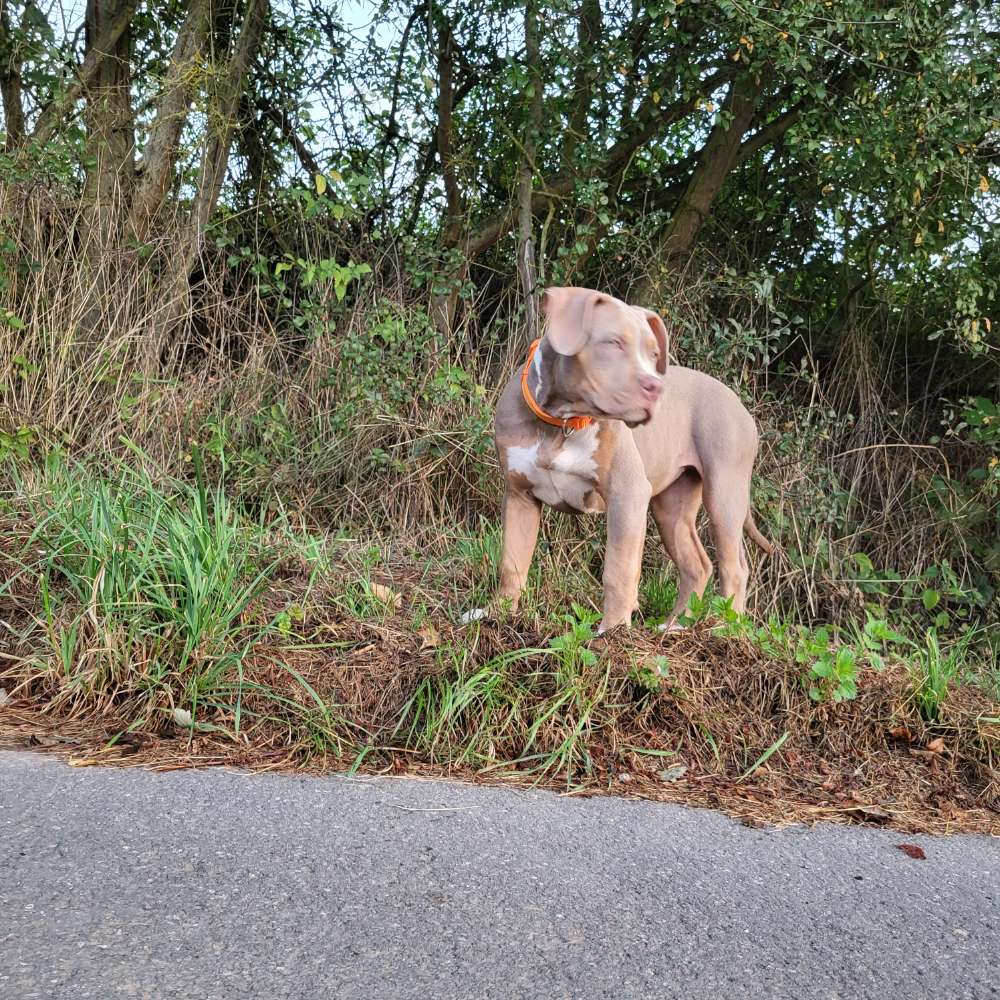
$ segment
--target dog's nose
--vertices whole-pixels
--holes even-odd
[[[652,375],[643,375],[639,377],[639,385],[644,397],[651,402],[655,402],[661,392],[662,386],[662,380]]]

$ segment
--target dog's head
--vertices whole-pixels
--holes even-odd
[[[577,396],[582,405],[577,413],[621,420],[631,427],[649,422],[662,388],[662,375],[666,372],[668,346],[666,329],[661,318],[651,311],[629,305],[611,296],[594,290],[576,287],[550,287],[544,294],[541,307],[546,319],[545,336],[555,351],[567,359],[559,389]]]

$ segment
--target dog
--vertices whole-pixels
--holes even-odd
[[[636,610],[647,515],[650,506],[666,552],[678,570],[678,597],[664,628],[675,628],[693,593],[703,593],[713,568],[697,532],[696,517],[704,502],[716,548],[721,592],[738,612],[744,610],[749,574],[743,532],[769,555],[773,548],[754,523],[750,508],[750,482],[759,444],[755,421],[732,390],[703,372],[668,364],[668,334],[661,316],[598,291],[579,287],[554,287],[546,289],[540,306],[545,322],[543,337],[532,345],[526,364],[508,382],[495,412],[495,442],[505,484],[502,506],[502,550],[496,606],[516,610],[535,549],[543,505],[571,514],[602,513],[607,516],[607,540],[603,579],[603,614],[599,632],[629,624]],[[480,609],[464,616],[467,621],[488,616]]]

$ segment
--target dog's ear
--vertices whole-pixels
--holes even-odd
[[[596,291],[577,287],[549,287],[544,293],[541,304],[541,310],[546,319],[545,333],[548,340],[559,354],[570,356],[579,353],[588,341],[592,331],[594,309],[601,301],[606,301],[607,297]]]
[[[642,307],[634,306],[633,308],[641,314],[652,331],[658,343],[659,355],[657,362],[657,371],[660,375],[665,374],[668,361],[668,337],[665,325],[661,317],[656,313]]]

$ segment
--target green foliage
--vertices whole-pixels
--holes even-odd
[[[894,628],[883,618],[868,613],[862,625],[843,630],[835,627],[794,625],[772,618],[765,625],[756,625],[751,619],[734,611],[730,601],[708,592],[704,595],[692,595],[687,612],[679,620],[686,626],[709,620],[721,634],[745,638],[770,656],[792,659],[804,668],[803,684],[813,702],[837,704],[857,697],[859,680],[864,667],[882,671],[890,658],[908,662],[916,680],[918,701],[923,705],[939,702],[947,686],[947,677],[955,676],[956,665],[968,657],[972,637],[968,634],[952,643],[944,659],[950,666],[943,673],[941,649],[935,628],[925,633],[927,648],[937,654],[936,662],[908,635]]]
[[[633,663],[629,670],[628,678],[640,688],[653,693],[659,691],[665,680],[669,678],[669,659],[665,656],[660,655],[652,657],[646,661]]]
[[[8,432],[0,429],[0,466],[8,462],[27,462],[31,454],[32,448],[40,441],[39,428],[21,425],[12,432]]]
[[[557,654],[561,674],[568,679],[576,676],[583,670],[596,665],[597,655],[585,645],[595,637],[594,626],[600,619],[600,615],[573,603],[572,614],[563,615],[562,620],[568,627],[567,632],[551,640],[549,648]]]
[[[985,460],[982,465],[978,465],[968,472],[969,481],[979,484],[978,507],[984,508],[1000,499],[1000,409],[996,402],[981,396],[967,398],[963,402],[960,420],[948,428],[952,434],[977,446],[977,453],[984,456]]]
[[[304,288],[312,291],[319,289],[321,296],[332,287],[337,303],[342,302],[346,295],[348,285],[353,281],[371,273],[371,267],[366,263],[356,263],[350,260],[345,264],[340,264],[335,260],[330,259],[308,260],[301,258],[292,258],[288,254],[288,260],[280,262],[275,266],[275,277],[294,267],[298,267],[301,273],[301,283]]]
[[[801,636],[796,653],[797,662],[808,665],[808,691],[811,699],[818,702],[827,701],[837,702],[856,698],[858,665],[855,650],[848,646],[841,646],[835,649],[830,649],[830,635],[826,629],[820,628],[813,633]]]
[[[122,464],[111,479],[67,463],[56,453],[50,457],[40,489],[23,488],[35,512],[35,527],[26,545],[37,557],[39,618],[34,661],[38,677],[54,680],[59,704],[99,711],[115,707],[129,714],[133,726],[156,730],[187,720],[191,730],[223,732],[236,739],[249,721],[260,718],[250,704],[263,696],[268,711],[279,709],[320,749],[338,749],[347,729],[331,707],[290,666],[281,665],[301,686],[305,699],[298,703],[245,678],[246,661],[252,650],[271,635],[288,638],[302,619],[302,608],[293,604],[269,622],[255,621],[247,614],[274,574],[279,554],[272,532],[234,507],[221,487],[208,488],[197,460],[194,484],[157,480],[144,470],[145,456],[137,456],[137,468]],[[224,728],[209,721],[220,712],[228,722]]]
[[[893,603],[902,608],[904,614],[929,619],[935,628],[943,629],[969,621],[977,611],[988,606],[991,595],[962,582],[948,560],[928,566],[917,578],[904,579],[894,570],[877,571],[865,553],[853,553],[851,558],[857,569],[856,584],[861,592],[873,599],[891,598]]]

